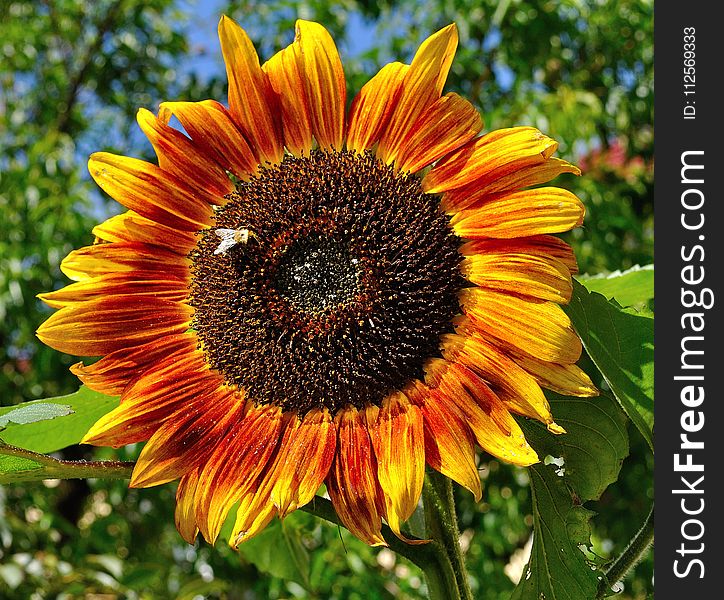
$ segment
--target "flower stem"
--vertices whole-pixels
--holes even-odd
[[[654,540],[654,506],[652,505],[651,509],[643,525],[620,556],[612,563],[605,573],[605,577],[600,582],[597,596],[597,600],[602,599],[612,593],[611,586],[624,579],[628,573],[645,555]]]
[[[446,600],[450,598],[459,598],[463,600],[472,600],[472,594],[468,583],[466,568],[459,541],[459,534],[451,481],[443,475],[434,471],[429,471],[423,487],[423,499],[425,510],[425,522],[428,536],[442,547],[452,569],[455,581],[447,582],[446,589],[438,589],[438,583],[426,572],[431,600]],[[449,588],[452,582],[454,589]]]

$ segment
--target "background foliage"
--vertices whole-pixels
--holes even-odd
[[[134,126],[137,107],[153,109],[164,99],[225,99],[225,77],[214,29],[220,13],[230,14],[248,30],[263,59],[291,40],[296,17],[319,20],[333,33],[343,58],[351,96],[384,62],[410,59],[421,39],[454,20],[460,29],[460,45],[447,87],[471,99],[485,116],[486,130],[530,123],[560,141],[559,155],[582,166],[585,176],[556,182],[577,192],[589,209],[583,228],[569,234],[584,274],[595,275],[653,262],[653,24],[651,0],[570,0],[526,2],[511,0],[292,1],[287,0],[199,3],[177,0],[36,0],[32,2],[0,0],[0,398],[3,406],[76,391],[78,383],[66,369],[76,359],[48,349],[35,340],[34,330],[50,313],[34,296],[64,284],[57,264],[72,249],[92,242],[91,227],[117,209],[95,188],[84,166],[88,154],[99,149],[151,158],[150,148]],[[415,567],[390,552],[370,549],[347,534],[298,512],[237,554],[221,545],[189,547],[177,536],[173,524],[173,487],[129,491],[124,481],[104,482],[81,480],[0,486],[0,598],[75,598],[94,591],[124,598],[421,598],[423,581]],[[460,524],[476,599],[508,599],[526,561],[521,558],[539,509],[531,497],[529,473],[480,456],[485,498],[480,504],[456,488]],[[637,426],[629,425],[630,450],[617,481],[585,506],[599,514],[593,521],[594,562],[617,555],[644,519],[652,498],[652,467],[643,414]],[[651,557],[627,581],[622,597],[641,599],[651,594]],[[63,451],[66,458],[89,457],[87,449],[72,447]],[[131,447],[104,456],[132,459],[139,450]],[[606,283],[593,279],[590,288],[606,292]],[[637,305],[653,309],[651,297]],[[267,554],[270,539],[276,554]]]

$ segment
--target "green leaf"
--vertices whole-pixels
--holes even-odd
[[[261,571],[280,578],[297,582],[309,590],[310,558],[307,550],[301,542],[301,528],[296,522],[297,518],[305,517],[292,512],[283,522],[276,519],[259,534],[250,540],[239,545],[239,551],[242,556],[257,567]]]
[[[654,268],[652,264],[642,267],[638,265],[622,272],[618,271],[606,275],[588,276],[583,275],[576,278],[590,291],[599,293],[610,299],[614,299],[622,306],[632,306],[645,304],[654,298]]]
[[[600,294],[588,291],[580,284],[574,281],[574,294],[570,303],[564,307],[588,354],[625,411],[641,433],[653,451],[653,437],[652,433],[654,413],[653,404],[654,347],[653,334],[653,318],[636,312],[632,309],[623,309]]]
[[[83,386],[75,393],[65,396],[28,402],[17,406],[0,408],[0,415],[5,415],[18,410],[33,410],[39,405],[57,405],[68,408],[73,412],[60,419],[53,419],[33,422],[19,427],[12,427],[2,432],[2,440],[8,444],[41,453],[53,452],[78,443],[94,423],[102,416],[118,405],[118,398],[107,396],[93,391]]]
[[[0,410],[0,428],[7,427],[8,423],[20,424],[22,425],[50,419],[71,414],[73,412],[69,405],[54,404],[43,402],[38,402],[14,408],[7,412]]]
[[[5,455],[0,455],[0,475],[9,473],[33,471],[42,468],[42,466],[34,461],[25,458]]]
[[[556,422],[566,429],[566,433],[558,436],[551,435],[541,424],[531,421],[521,422],[527,438],[542,459],[552,457],[553,461],[545,461],[529,468],[533,501],[534,540],[530,561],[511,600],[538,600],[542,598],[560,600],[576,600],[595,597],[598,581],[595,571],[578,547],[590,545],[590,530],[588,521],[593,514],[582,506],[585,501],[598,499],[606,488],[617,479],[620,468],[628,452],[628,437],[626,431],[626,417],[615,401],[607,395],[591,398],[569,398],[550,393],[549,397]]]

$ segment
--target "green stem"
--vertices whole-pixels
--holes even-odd
[[[472,600],[472,596],[468,581],[464,558],[460,547],[459,536],[452,486],[450,479],[434,471],[429,471],[427,475],[423,489],[423,499],[425,510],[425,519],[428,536],[438,543],[443,548],[454,577],[453,581],[433,581],[427,573],[431,600],[444,600],[458,598],[462,600]],[[441,583],[446,587],[439,587]]]
[[[469,598],[456,593],[458,586],[451,562],[443,545],[436,540],[432,540],[424,544],[408,544],[399,539],[388,526],[382,525],[382,534],[389,548],[398,554],[404,557],[421,569],[425,575],[431,600],[460,600]],[[299,509],[303,511],[343,527],[331,502],[327,499],[317,496],[309,503]],[[414,536],[405,534],[410,541],[419,541]]]
[[[130,478],[134,463],[121,461],[73,461],[61,460],[25,449],[10,445],[0,441],[0,455],[11,456],[32,461],[39,466],[30,466],[26,469],[9,472],[0,473],[0,484],[33,481],[39,481],[47,479],[74,479],[89,478],[122,479]]]
[[[605,576],[600,582],[597,596],[597,600],[599,600],[612,593],[611,586],[624,579],[628,573],[645,555],[654,540],[654,506],[652,505],[651,509],[643,525],[620,556],[616,559],[606,571]]]

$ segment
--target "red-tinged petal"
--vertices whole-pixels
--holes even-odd
[[[537,454],[529,445],[522,431],[501,399],[478,377],[469,369],[461,365],[434,358],[426,364],[426,380],[436,401],[443,404],[447,402],[460,410],[471,429],[479,445],[487,452],[505,461],[521,466],[528,466],[539,461]]]
[[[276,507],[280,517],[284,518],[287,514],[308,503],[314,496],[328,474],[333,460],[336,446],[336,431],[330,415],[327,410],[314,409],[300,419],[295,415],[290,417],[284,429],[278,452],[269,476],[273,482],[271,490],[271,500]]]
[[[568,396],[587,397],[597,396],[599,391],[585,372],[575,365],[571,364],[560,364],[543,361],[521,354],[514,357],[515,362],[533,376],[540,386]]]
[[[520,253],[500,252],[489,252],[467,256],[460,265],[461,273],[473,283],[484,288],[561,303],[569,303],[572,293],[572,280],[568,268],[561,262],[553,258]]]
[[[472,104],[455,93],[449,93],[436,101],[427,108],[410,130],[405,143],[401,148],[396,163],[400,171],[409,171],[415,173],[463,145],[473,138],[482,130],[483,124],[481,116]]]
[[[171,275],[164,275],[158,271],[134,271],[128,273],[112,274],[85,279],[56,291],[37,296],[50,307],[59,308],[99,298],[128,294],[139,296],[149,296],[177,302],[185,300],[188,295],[188,280],[176,278]]]
[[[555,303],[527,298],[522,298],[480,288],[464,288],[458,295],[463,311],[471,320],[477,329],[498,340],[505,346],[542,360],[567,364],[574,364],[580,356],[582,349],[581,342],[573,330],[570,320],[560,307]]]
[[[175,480],[191,470],[195,470],[203,465],[214,447],[225,436],[229,429],[235,426],[243,419],[245,408],[245,400],[234,390],[219,388],[216,392],[204,396],[203,402],[195,401],[181,408],[167,418],[147,442],[138,458],[131,477],[130,487],[149,487]]]
[[[409,143],[409,134],[418,119],[429,106],[440,98],[458,44],[458,35],[456,26],[451,24],[432,35],[424,41],[416,53],[404,79],[402,92],[388,126],[382,135],[377,152],[378,157],[388,164],[396,160],[401,149]]]
[[[429,387],[419,382],[414,382],[414,386],[406,388],[405,393],[419,407],[424,419],[425,459],[430,466],[444,475],[460,484],[471,492],[477,501],[481,499],[482,491],[480,477],[475,464],[475,452],[473,435],[459,408],[442,394],[433,392]]]
[[[578,265],[572,248],[561,239],[551,235],[540,235],[508,240],[490,239],[481,239],[467,242],[458,249],[463,256],[470,256],[489,253],[519,253],[542,257],[547,260],[554,259],[564,264],[572,275],[578,272]]]
[[[517,127],[496,130],[472,141],[443,159],[425,176],[422,182],[424,191],[428,193],[439,193],[465,186],[474,182],[478,185],[484,185],[527,167],[544,163],[557,148],[558,143],[532,127]]]
[[[92,154],[88,164],[89,172],[99,186],[113,198],[126,207],[153,221],[184,231],[196,231],[207,227],[211,224],[212,211],[210,205],[199,197],[198,192],[181,180],[157,166],[138,159],[114,155],[109,153],[101,152]]]
[[[335,420],[338,438],[335,458],[326,481],[327,489],[335,509],[342,523],[357,537],[372,546],[387,545],[381,533],[382,517],[384,513],[384,501],[382,491],[377,480],[377,466],[364,415],[355,408],[346,408],[337,413]]]
[[[226,16],[222,16],[219,26],[219,36],[229,84],[228,95],[230,111],[250,145],[254,153],[264,162],[279,163],[283,157],[283,145],[279,122],[275,113],[274,93],[266,75],[261,69],[256,51],[249,37],[239,25]]]
[[[201,352],[196,350],[189,352],[185,349],[181,349],[163,358],[152,368],[134,378],[124,389],[119,406],[99,419],[84,436],[82,442],[95,445],[116,447],[148,440],[168,418],[176,412],[196,402],[201,406],[211,397],[216,396],[224,384],[220,375],[210,371]]]
[[[222,439],[208,459],[200,474],[196,497],[196,521],[203,536],[210,543],[214,543],[226,517],[233,504],[242,499],[250,488],[255,484],[277,448],[282,420],[282,412],[277,406],[251,407],[243,421],[229,431],[225,439]]]
[[[397,105],[402,89],[403,79],[410,66],[397,62],[386,64],[368,83],[363,86],[353,101],[350,109],[348,130],[346,146],[350,149],[360,153],[370,148],[379,141],[380,136],[385,129]]]
[[[167,121],[172,114],[177,117],[193,141],[203,152],[217,163],[240,179],[246,179],[257,170],[263,159],[247,142],[242,132],[224,106],[212,99],[200,102],[163,102],[160,107],[160,117]]]
[[[521,166],[507,174],[494,173],[483,179],[445,193],[440,204],[447,213],[458,212],[467,208],[473,208],[493,197],[550,181],[559,175],[565,173],[580,175],[580,169],[574,165],[556,157],[548,157],[545,161]]]
[[[321,148],[341,150],[344,144],[346,97],[346,84],[342,64],[335,43],[325,28],[317,23],[298,19],[296,23],[296,34],[295,43],[299,44],[300,52],[296,55],[299,59],[299,65],[306,92],[307,105],[309,106],[314,136]]]
[[[198,534],[198,529],[196,525],[194,507],[194,498],[198,481],[198,470],[192,470],[187,473],[181,478],[177,489],[176,496],[175,521],[176,527],[183,539],[189,544],[193,544]]]
[[[70,279],[76,281],[86,281],[93,278],[114,274],[126,273],[130,275],[137,271],[156,272],[160,275],[168,275],[178,279],[188,280],[190,276],[189,266],[190,262],[187,258],[159,247],[137,242],[120,242],[116,243],[107,243],[84,247],[73,251],[64,258],[60,266],[62,272]]]
[[[463,238],[515,238],[567,231],[581,225],[585,214],[585,209],[581,201],[572,193],[562,188],[545,188],[526,190],[497,198],[474,209],[464,210],[454,216],[451,223],[457,235]]]
[[[198,341],[194,334],[184,333],[179,335],[164,336],[145,344],[116,351],[87,366],[82,363],[78,363],[70,367],[71,372],[77,376],[86,386],[93,390],[107,395],[120,396],[130,381],[136,378],[150,367],[155,366],[163,359],[172,354],[181,353],[193,354],[196,349]]]
[[[147,250],[147,254],[154,255],[159,247],[169,252],[177,254],[185,258],[198,241],[195,232],[181,231],[156,223],[132,211],[128,211],[110,218],[93,228],[92,232],[98,238],[106,242],[126,242],[150,245],[154,247]]]
[[[396,535],[401,536],[400,524],[411,516],[417,506],[422,489],[425,465],[423,416],[419,408],[410,402],[403,392],[394,392],[385,399],[375,421],[368,421],[369,432],[377,461],[377,473],[379,482],[385,496],[387,522]]]
[[[269,488],[265,490],[247,491],[239,502],[234,525],[229,538],[229,545],[234,548],[251,539],[263,530],[273,518],[277,512],[275,507],[269,500]]]
[[[442,353],[447,360],[465,365],[493,386],[497,395],[515,412],[538,420],[550,426],[554,423],[549,404],[534,378],[507,355],[485,340],[475,335],[444,335],[442,341]]]
[[[219,163],[214,161],[202,147],[146,109],[139,109],[137,119],[140,127],[153,146],[158,158],[159,166],[165,171],[203,191],[203,199],[212,204],[221,205],[225,203],[224,196],[235,189],[226,173]]]
[[[272,88],[277,95],[277,100],[281,109],[284,145],[289,152],[296,156],[309,155],[313,146],[313,132],[311,111],[301,70],[302,56],[299,42],[295,42],[276,54],[262,66],[263,71],[267,74]]]
[[[181,333],[188,328],[192,312],[191,308],[183,304],[157,298],[123,295],[98,299],[67,306],[54,313],[37,329],[37,336],[46,344],[57,350],[78,356],[101,356],[131,346],[136,346],[166,335]]]

